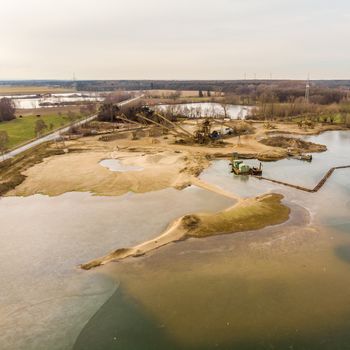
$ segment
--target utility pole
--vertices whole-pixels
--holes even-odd
[[[77,90],[77,84],[76,77],[75,73],[73,73],[72,84],[73,89],[76,90]]]
[[[305,97],[305,101],[307,105],[309,103],[310,95],[310,75],[308,75],[308,78],[306,84]]]

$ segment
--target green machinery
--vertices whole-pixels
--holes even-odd
[[[238,154],[233,152],[231,164],[232,168],[232,172],[236,174],[237,175],[250,175],[261,176],[262,174],[262,164],[260,163],[259,167],[252,167],[246,164],[241,160],[238,159]]]

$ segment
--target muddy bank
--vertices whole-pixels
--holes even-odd
[[[184,240],[190,238],[201,238],[209,236],[255,230],[269,226],[284,223],[289,217],[290,213],[290,209],[281,203],[283,196],[278,194],[268,194],[259,197],[242,200],[232,207],[224,211],[213,214],[201,214],[187,215],[180,218],[173,222],[163,234],[153,240],[145,242],[134,247],[119,249],[102,258],[96,259],[81,265],[81,268],[88,270],[95,267],[106,264],[108,262],[121,260],[131,256],[136,257],[144,255],[149,252],[173,242]]]
[[[265,138],[259,141],[264,145],[286,149],[293,154],[297,154],[309,152],[313,153],[314,152],[323,152],[327,150],[326,146],[302,140],[302,139],[288,137],[282,136],[275,136],[273,137]]]
[[[298,127],[296,123],[278,123],[276,129],[270,130],[269,129],[266,133],[270,135],[276,134],[276,133],[280,134],[303,135],[319,135],[322,133],[329,131],[334,131],[349,130],[349,127],[345,126],[346,125],[332,124],[327,125],[325,124],[317,124],[312,128],[303,129]]]
[[[30,149],[20,154],[13,158],[8,159],[4,161],[0,162],[0,197],[6,194],[21,184],[26,180],[26,176],[22,173],[29,169],[33,167],[34,165],[42,163],[46,158],[50,157],[64,154],[64,151],[62,149],[58,149],[54,147],[47,142],[32,149]]]

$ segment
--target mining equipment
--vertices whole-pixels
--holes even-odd
[[[247,164],[246,164],[241,160],[238,159],[238,155],[237,153],[233,153],[232,158],[232,160],[230,164],[232,168],[232,172],[237,175],[248,175],[261,176],[262,174],[262,164],[260,161],[259,167],[252,167]]]

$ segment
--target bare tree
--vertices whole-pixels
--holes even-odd
[[[86,104],[86,109],[88,112],[88,114],[92,114],[96,113],[96,103],[90,102]]]
[[[36,135],[39,136],[43,133],[42,132],[48,128],[46,124],[42,119],[38,119],[35,124],[35,128],[34,130]]]
[[[347,114],[345,120],[346,125],[349,127],[350,127],[350,114]]]
[[[120,109],[117,104],[110,103],[104,102],[100,107],[98,115],[98,120],[108,122],[106,121],[113,122],[117,119],[117,116],[120,111]]]
[[[9,141],[9,137],[6,131],[0,131],[0,152],[3,156],[6,150],[7,150],[7,146]]]
[[[180,98],[181,94],[181,91],[173,91],[175,92],[171,93],[169,97],[175,101]]]
[[[3,121],[8,121],[14,119],[15,119],[15,114],[16,110],[14,102],[11,99],[7,98],[1,98],[0,101],[0,122]]]
[[[67,112],[67,116],[70,122],[70,123],[74,122],[74,121],[76,118],[76,113],[70,110]]]
[[[228,114],[229,109],[229,105],[225,102],[221,102],[223,103],[220,103],[221,108],[223,109],[224,116],[225,120],[227,118],[229,118],[229,112]]]
[[[115,104],[123,101],[128,99],[133,96],[129,93],[125,91],[118,90],[106,96],[105,100],[104,102],[106,103]]]
[[[195,107],[195,117],[197,118],[201,118],[203,115],[203,110],[201,106],[197,106],[199,107]]]
[[[211,110],[207,111],[211,113],[208,113],[211,118],[215,118],[217,114],[217,112],[214,104],[213,103],[210,107],[210,109]]]

